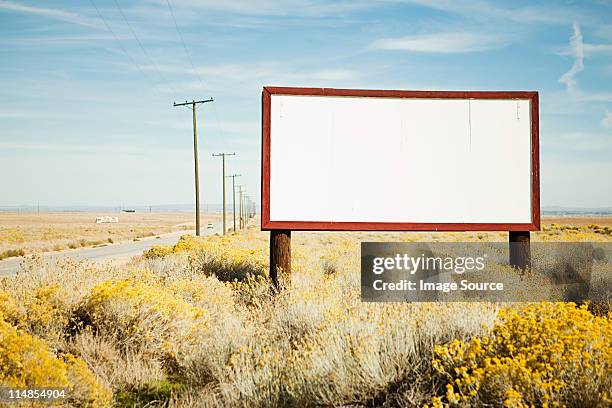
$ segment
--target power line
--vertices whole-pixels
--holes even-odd
[[[110,26],[107,21],[104,17],[95,3],[94,0],[90,0],[90,2],[95,9],[98,16],[102,21],[107,30],[110,32],[122,51],[132,64],[145,78],[149,78],[149,75],[146,74],[132,56],[123,45],[121,40]],[[162,95],[161,91],[155,81],[152,81],[154,87],[159,96],[163,96]]]
[[[167,4],[169,10],[177,32],[181,41],[183,48],[192,68],[194,73],[197,77],[203,89],[206,87],[199,72],[196,67],[193,61],[192,55],[187,46],[185,42],[181,31],[178,25],[170,0],[166,0]],[[225,132],[222,127],[217,110],[216,105],[213,105],[212,110],[213,116],[213,120],[215,121],[217,129],[223,138],[225,138]]]
[[[169,10],[177,32],[181,41],[184,50],[192,68],[194,73],[197,77],[203,89],[206,87],[198,70],[197,70],[193,61],[192,55],[187,46],[185,42],[181,31],[178,25],[170,0],[166,0],[167,4]],[[217,130],[218,130],[222,137],[225,137],[225,133],[221,125],[221,121],[217,112],[216,105],[213,105],[212,110],[213,114],[213,118],[216,123]]]
[[[175,95],[176,91],[169,81],[162,75],[156,62],[155,61],[146,50],[132,26],[129,22],[117,0],[113,0],[122,17],[138,44],[144,55],[149,59],[162,82],[166,83]]]
[[[203,88],[205,87],[202,79],[194,64],[191,53],[187,47],[184,38],[180,29],[177,23],[173,9],[171,5],[170,0],[166,0],[171,16],[180,39],[184,50],[187,56],[192,68],[194,72],[197,76],[199,81]]]

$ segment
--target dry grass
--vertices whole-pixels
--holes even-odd
[[[293,276],[282,278],[283,292],[277,295],[267,282],[268,235],[252,228],[241,234],[184,240],[171,250],[156,250],[121,267],[66,260],[48,267],[38,259],[31,259],[18,276],[0,279],[0,315],[12,326],[43,340],[51,351],[63,350],[81,358],[103,386],[111,389],[117,406],[229,407],[312,406],[419,406],[447,400],[448,378],[431,363],[437,357],[433,347],[452,343],[471,344],[473,340],[510,329],[497,319],[500,305],[483,303],[361,303],[359,273],[359,242],[366,241],[493,241],[506,239],[506,234],[494,233],[451,234],[445,233],[296,233],[293,237]],[[585,227],[577,229],[550,227],[534,236],[534,240],[612,240],[603,228]],[[500,381],[489,373],[487,390],[498,383],[521,390],[510,376]],[[582,334],[580,343],[584,353],[603,339]],[[562,392],[552,392],[552,400],[563,403],[575,385],[570,382]],[[566,339],[582,328],[569,320],[564,325]],[[596,329],[610,320],[604,316],[590,326],[592,334],[607,331]],[[610,377],[603,376],[592,389],[603,390],[610,385]],[[591,399],[590,406],[607,406],[604,393]],[[580,365],[572,366],[572,376],[578,380],[586,372]],[[490,403],[487,395],[478,394],[471,399],[484,406]],[[563,373],[563,363],[557,363],[556,372]],[[521,400],[514,392],[511,403]],[[600,347],[610,351],[609,341]],[[597,367],[605,373],[611,366]],[[536,405],[541,401],[525,400]]]
[[[29,213],[0,212],[0,259],[28,254],[109,244],[162,234],[177,231],[193,229],[194,225],[193,214],[185,212],[157,213],[89,213],[85,212]],[[95,224],[96,216],[119,216],[119,223],[113,223]],[[207,214],[202,216],[203,223],[220,221],[219,214]]]

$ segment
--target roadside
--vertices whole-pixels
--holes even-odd
[[[88,248],[164,235],[170,233],[194,230],[193,214],[182,212],[105,213],[91,212],[59,212],[31,213],[0,212],[0,260],[12,257],[27,256],[39,253],[58,252],[70,249]],[[202,214],[202,223],[216,222],[221,219],[219,214]],[[119,221],[98,223],[96,219],[105,219]]]
[[[145,238],[134,241],[129,241],[103,246],[53,252],[46,252],[33,255],[40,256],[47,262],[53,262],[64,257],[68,257],[80,260],[88,260],[96,262],[103,262],[112,261],[119,264],[128,262],[132,258],[141,254],[155,245],[172,245],[176,243],[182,235],[191,234],[195,234],[194,230],[179,231],[152,237]],[[0,277],[14,275],[19,271],[21,264],[28,256],[10,258],[0,261]],[[221,227],[219,223],[213,223],[213,228],[205,228],[201,231],[203,236],[216,234],[221,232]]]

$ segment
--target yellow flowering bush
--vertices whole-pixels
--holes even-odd
[[[203,239],[199,239],[189,235],[184,235],[174,246],[155,246],[143,254],[145,259],[157,259],[165,257],[171,254],[187,254],[190,270],[196,273],[215,276],[222,281],[244,280],[249,275],[263,275],[266,269],[267,259],[262,248],[255,249],[236,246],[231,245],[231,240],[227,237],[214,236]]]
[[[584,305],[579,307],[572,303],[537,303],[517,308],[513,307],[501,310],[489,337],[476,337],[467,342],[456,340],[448,344],[436,346],[434,366],[448,381],[444,395],[433,399],[433,406],[480,405],[527,407],[536,405],[547,406],[609,406],[612,402],[610,391],[612,387],[612,323],[609,316],[593,316]]]
[[[281,292],[272,288],[266,273],[269,236],[252,228],[238,234],[198,238],[184,237],[174,246],[156,247],[125,265],[107,265],[70,261],[49,265],[40,258],[24,261],[24,272],[14,277],[0,278],[0,313],[6,320],[0,331],[0,382],[25,381],[26,374],[71,387],[72,406],[110,405],[108,391],[98,383],[113,389],[115,406],[139,405],[189,407],[216,406],[422,406],[426,404],[441,406],[610,406],[610,327],[608,311],[598,309],[598,318],[585,309],[565,304],[522,304],[499,311],[499,305],[488,303],[369,303],[360,301],[359,240],[485,240],[504,237],[491,232],[482,237],[463,235],[400,233],[377,234],[319,233],[296,234],[293,239],[292,274],[281,276]],[[550,239],[559,239],[576,233],[569,229]]]
[[[220,377],[229,353],[235,348],[234,344],[243,341],[244,335],[241,315],[234,302],[232,286],[212,277],[201,276],[192,278],[187,276],[162,278],[141,270],[133,276],[123,280],[103,282],[94,287],[77,313],[82,325],[91,327],[98,336],[112,336],[123,350],[143,353],[153,359],[161,360],[168,373],[179,374],[193,382],[206,383]]]
[[[0,386],[21,387],[41,387],[68,388],[68,399],[81,406],[100,407],[110,406],[111,393],[107,388],[99,384],[93,373],[88,369],[84,361],[70,355],[65,355],[58,358],[51,353],[47,345],[41,340],[21,330],[15,328],[2,319],[0,314]]]
[[[150,259],[162,258],[168,255],[173,253],[173,246],[153,245],[150,249],[145,251],[143,254],[144,257]]]
[[[77,313],[82,323],[93,327],[97,332],[113,336],[125,347],[143,347],[155,354],[175,355],[178,343],[193,337],[198,330],[206,328],[209,323],[209,316],[203,308],[198,308],[176,295],[159,283],[154,281],[143,273],[143,277],[132,277],[124,280],[102,282],[94,287]]]
[[[66,305],[61,293],[58,285],[50,285],[37,287],[32,294],[28,297],[19,301],[15,300],[7,292],[0,292],[0,311],[8,322],[17,327],[50,341],[56,342],[64,336],[64,331],[69,321],[71,309]]]
[[[196,238],[191,235],[183,235],[176,244],[167,246],[159,245],[155,245],[150,249],[143,252],[143,257],[148,259],[161,258],[171,254],[194,251],[197,250],[208,249],[214,247],[213,241],[214,243],[216,237],[209,237],[205,240]]]

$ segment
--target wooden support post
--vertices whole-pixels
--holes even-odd
[[[530,231],[509,231],[509,262],[511,266],[524,270],[530,268],[531,264],[530,235]]]
[[[279,286],[279,282],[278,278],[279,270],[283,273],[287,274],[291,273],[291,230],[272,230],[270,237],[270,277],[274,285],[278,290]]]

